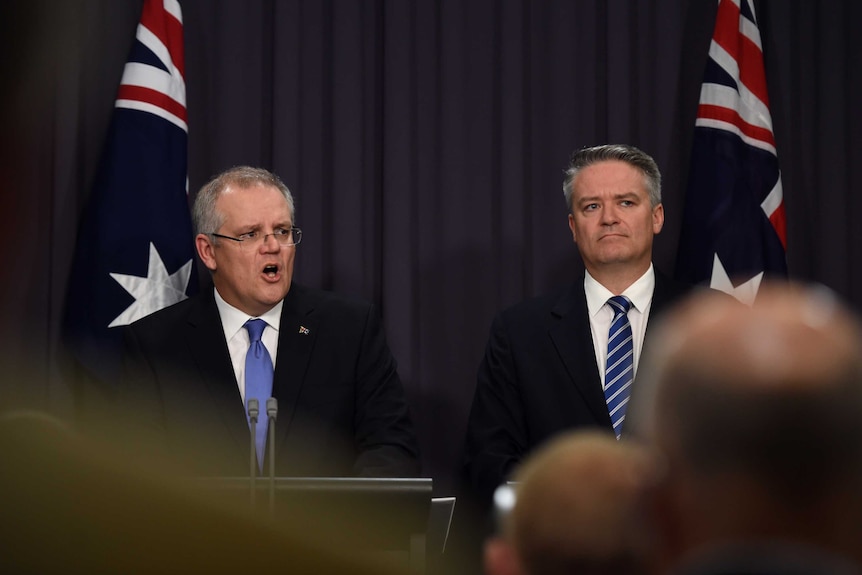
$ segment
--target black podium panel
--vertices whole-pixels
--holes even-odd
[[[307,535],[321,539],[336,552],[388,552],[393,556],[404,555],[409,572],[425,573],[426,538],[433,482],[431,478],[334,478],[302,477],[256,478],[253,492],[250,478],[235,477],[195,479],[203,490],[214,492],[216,496],[240,505],[252,505],[261,513],[269,513],[275,521],[303,531]]]

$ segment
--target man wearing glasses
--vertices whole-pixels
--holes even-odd
[[[257,462],[261,471],[274,447],[276,474],[299,476],[412,476],[418,474],[418,449],[401,382],[378,317],[371,304],[301,286],[292,281],[294,258],[303,233],[295,224],[294,202],[290,191],[276,175],[262,169],[241,166],[227,170],[202,187],[195,199],[193,214],[197,254],[211,273],[213,289],[132,323],[126,331],[123,394],[132,414],[153,434],[158,454],[174,456],[194,474],[233,476],[248,474],[252,429],[257,437]],[[268,431],[267,400],[272,396],[278,401],[273,445],[266,447]],[[259,399],[257,425],[248,412],[249,399]]]

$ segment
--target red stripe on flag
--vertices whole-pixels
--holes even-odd
[[[741,53],[738,63],[741,82],[762,102],[768,107],[768,95],[764,65],[763,60],[763,56],[759,47],[747,37],[740,35]]]
[[[769,217],[769,219],[779,238],[785,251],[787,250],[786,241],[786,215],[783,201],[779,206]]]
[[[716,16],[716,22],[713,40],[720,45],[734,60],[739,61],[739,39],[740,35],[739,28],[740,10],[738,6],[729,0],[721,0],[719,4]]]
[[[722,0],[719,5],[716,20],[716,26],[714,32],[714,41],[737,62],[739,73],[737,80],[742,82],[755,96],[768,106],[768,97],[765,74],[761,49],[749,38],[741,33],[740,24],[742,18],[739,8],[732,2],[728,0]]]
[[[768,143],[775,148],[775,143],[773,134],[770,130],[750,124],[743,119],[736,110],[720,106],[705,104],[700,104],[698,110],[697,118],[718,120],[735,125],[743,134],[753,139]]]
[[[150,104],[158,107],[170,113],[179,118],[183,121],[187,121],[185,106],[161,92],[148,88],[122,84],[118,91],[118,99],[122,99],[138,101]]]
[[[184,52],[182,24],[171,14],[164,9],[163,0],[146,0],[142,11],[141,24],[158,37],[167,48],[171,56],[172,62],[184,78]]]

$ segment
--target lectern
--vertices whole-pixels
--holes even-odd
[[[217,491],[219,495],[245,504],[252,500],[261,514],[271,513],[277,522],[281,516],[294,525],[307,525],[310,532],[324,533],[333,551],[361,554],[391,563],[417,575],[426,573],[426,538],[433,483],[431,478],[364,478],[278,477],[273,480],[263,477],[254,480],[255,497],[249,498],[252,484],[248,477],[199,479],[204,488]]]

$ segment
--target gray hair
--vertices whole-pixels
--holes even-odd
[[[603,161],[622,161],[637,169],[643,174],[645,186],[649,196],[651,207],[655,207],[661,203],[661,176],[660,171],[654,159],[644,152],[634,146],[622,144],[610,144],[585,148],[577,151],[572,155],[569,165],[565,172],[563,187],[567,207],[571,212],[574,189],[574,181],[580,171],[589,166]]]
[[[295,225],[295,213],[294,202],[291,192],[278,176],[264,169],[247,166],[235,166],[217,175],[202,187],[196,196],[192,210],[193,222],[196,234],[210,234],[218,230],[224,224],[225,216],[216,210],[216,201],[229,186],[234,186],[243,189],[258,185],[275,187],[281,192],[289,206],[292,221]]]

